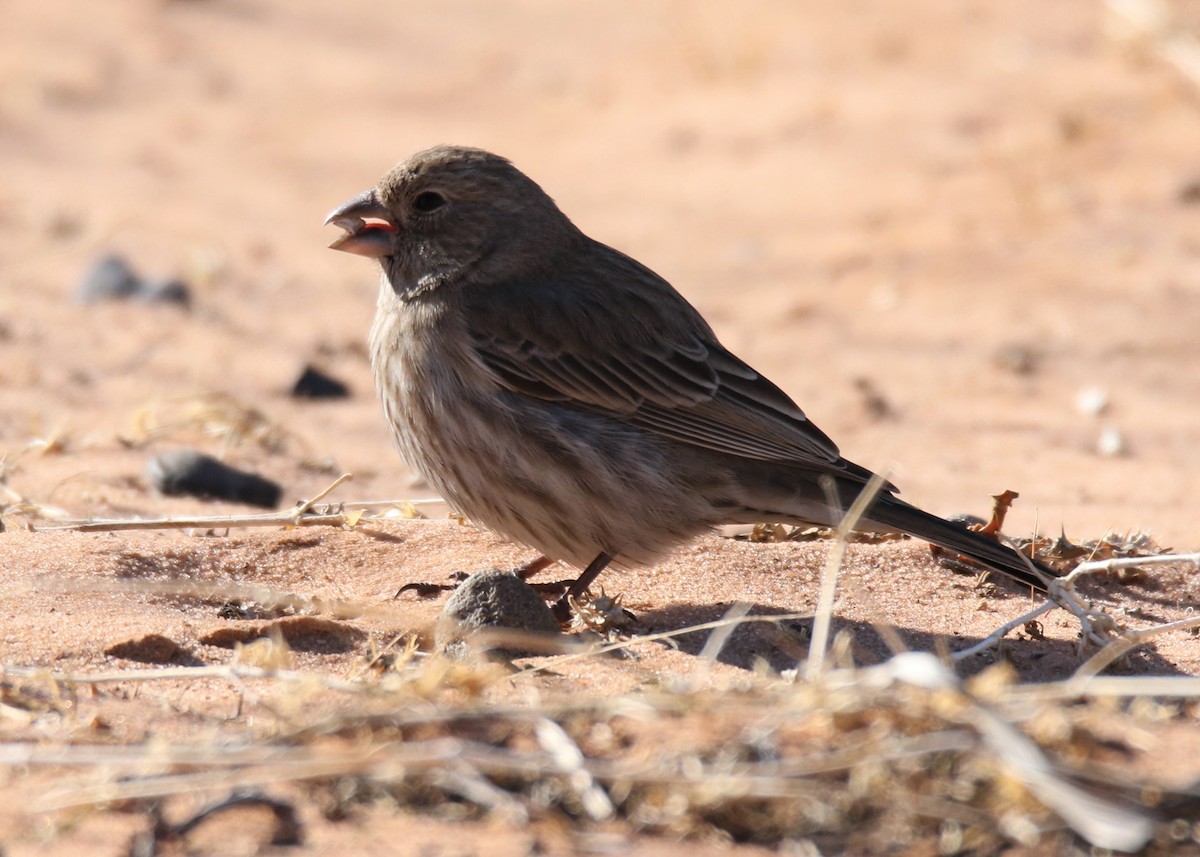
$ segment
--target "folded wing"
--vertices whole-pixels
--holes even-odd
[[[785,393],[723,347],[697,312],[662,279],[630,258],[602,246],[589,260],[557,279],[535,280],[498,288],[467,290],[467,321],[478,356],[507,388],[525,395],[610,415],[666,438],[734,456],[849,474],[861,470],[843,460],[834,444]]]

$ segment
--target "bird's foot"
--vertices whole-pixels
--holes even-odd
[[[633,613],[623,606],[621,596],[608,596],[602,589],[598,596],[592,594],[589,590],[578,595],[568,592],[558,599],[552,607],[552,611],[565,629],[571,631],[592,631],[607,637],[612,637],[621,633],[628,629],[636,619]]]
[[[572,623],[574,597],[569,592],[564,594],[555,601],[551,608],[552,612],[562,627],[567,627]]]
[[[432,597],[440,593],[454,591],[469,576],[463,572],[455,572],[450,577],[456,581],[452,583],[412,582],[400,587],[393,596],[393,600],[406,592],[415,592],[418,597],[423,598]]]

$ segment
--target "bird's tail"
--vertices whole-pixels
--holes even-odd
[[[857,529],[901,531],[974,560],[1019,582],[1044,592],[1047,586],[1038,573],[1047,578],[1057,577],[1055,573],[1041,563],[1019,554],[1016,550],[993,539],[970,530],[965,527],[926,512],[903,501],[888,493],[881,493],[869,507]]]

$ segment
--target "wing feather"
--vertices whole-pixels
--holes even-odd
[[[697,312],[663,280],[638,263],[600,244],[571,271],[554,278],[468,291],[464,298],[468,326],[478,356],[504,386],[521,394],[615,416],[666,438],[731,455],[793,465],[841,469],[843,462],[835,445],[784,392],[724,348]]]

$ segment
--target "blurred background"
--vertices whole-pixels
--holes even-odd
[[[1196,44],[1185,9],[1093,0],[904,3],[650,0],[641,3],[457,0],[436,3],[294,0],[60,0],[54,3],[0,0],[0,158],[0,445],[6,518],[24,509],[75,517],[147,515],[241,508],[157,496],[145,475],[150,455],[192,446],[280,482],[284,506],[351,470],[356,478],[335,500],[425,496],[393,452],[379,417],[364,346],[378,283],[373,264],[325,249],[337,231],[321,226],[325,213],[413,151],[440,142],[476,145],[506,155],[544,187],[583,230],[658,270],[706,315],[726,344],[787,390],[852,460],[890,472],[908,499],[939,513],[988,513],[991,493],[1020,491],[1008,528],[1094,537],[1109,529],[1149,528],[1164,544],[1196,547],[1200,464],[1200,89],[1187,68]],[[82,294],[108,255],[151,284],[145,293]],[[289,390],[307,364],[345,383],[349,397],[330,401],[294,398]],[[163,280],[185,289],[187,301],[154,298]]]

